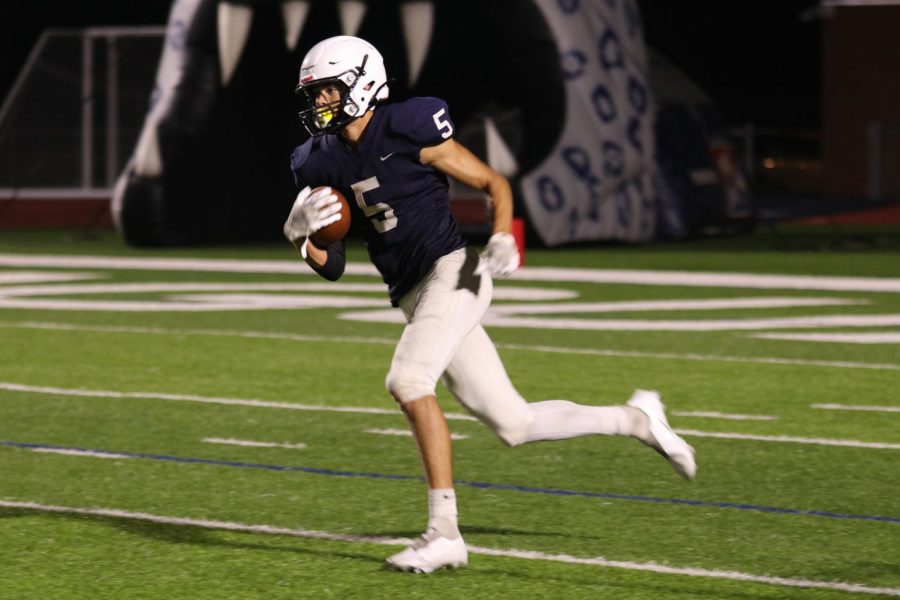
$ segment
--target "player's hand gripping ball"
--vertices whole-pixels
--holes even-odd
[[[331,188],[331,193],[335,198],[334,202],[329,204],[325,207],[333,207],[329,209],[334,211],[333,205],[338,203],[339,209],[333,214],[340,215],[338,219],[320,228],[310,236],[310,240],[318,247],[323,248],[331,244],[341,240],[346,236],[349,230],[351,219],[350,207],[344,196],[334,188]],[[330,189],[328,188],[316,188],[313,193],[321,189]]]
[[[320,187],[313,190],[308,186],[299,192],[289,216],[284,225],[284,234],[293,243],[304,238],[310,238],[318,246],[323,247],[342,239],[349,229],[350,219],[349,205],[339,192],[329,187]],[[302,247],[306,248],[306,240]]]

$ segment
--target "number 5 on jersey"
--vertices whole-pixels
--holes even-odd
[[[453,128],[449,120],[440,118],[445,115],[446,111],[443,107],[440,110],[433,114],[433,119],[437,128],[441,133],[441,138],[448,139],[453,133]]]
[[[388,205],[384,203],[378,203],[371,205],[367,205],[363,196],[364,193],[374,190],[380,187],[377,177],[374,176],[369,178],[355,183],[351,185],[357,204],[371,222],[374,228],[380,233],[384,233],[393,229],[397,226],[398,221],[393,209]]]

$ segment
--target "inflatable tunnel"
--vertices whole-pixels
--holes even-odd
[[[656,112],[639,12],[635,0],[248,0],[174,0],[150,107],[131,159],[118,180],[113,199],[113,219],[125,240],[136,247],[277,240],[296,192],[289,167],[290,150],[305,139],[293,91],[301,58],[314,43],[336,34],[357,35],[373,43],[383,53],[391,82],[391,101],[420,94],[446,98],[464,144],[476,137],[475,152],[513,181],[518,213],[526,219],[534,241],[549,246],[595,240],[645,241],[656,237],[660,200],[654,123]]]

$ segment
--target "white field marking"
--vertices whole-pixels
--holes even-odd
[[[107,257],[101,256],[75,256],[0,254],[0,266],[25,267],[44,267],[170,271],[291,274],[315,275],[314,271],[301,260],[206,259],[184,258]],[[379,276],[374,266],[362,263],[347,263],[344,274],[352,275]]]
[[[247,447],[281,448],[290,449],[304,449],[308,446],[304,443],[279,443],[244,440],[225,438],[207,437],[200,440],[206,443],[215,444],[231,445]]]
[[[750,337],[793,341],[827,342],[836,343],[871,344],[900,344],[900,332],[889,332],[882,332],[838,333],[775,333],[751,334]]]
[[[211,329],[176,329],[127,326],[84,325],[79,324],[27,321],[10,322],[6,321],[0,321],[0,327],[68,331],[83,331],[109,333],[165,335],[195,335],[219,337],[232,337],[256,339],[269,339],[290,341],[313,342],[363,343],[381,345],[396,345],[398,340],[394,338],[346,336],[322,336],[286,333]]]
[[[336,292],[341,290],[335,283],[243,283],[239,284],[219,283],[141,283],[109,284],[98,284],[23,286],[0,288],[0,308],[53,310],[144,311],[211,311],[315,308],[341,308],[384,307],[388,302],[383,298],[361,298],[352,296],[315,294],[291,295],[254,294],[185,295],[173,297],[179,301],[121,300],[50,300],[28,296],[40,296],[92,294],[163,293],[196,291],[205,292],[274,291],[293,292]],[[384,285],[349,283],[343,292],[384,292]]]
[[[868,442],[853,440],[819,438],[810,438],[791,436],[746,434],[740,433],[708,432],[686,429],[673,429],[677,433],[684,436],[688,436],[758,441],[769,442],[806,444],[817,445],[851,447],[877,449],[900,449],[900,444],[896,443]]]
[[[888,406],[855,405],[848,405],[832,403],[824,403],[822,404],[814,404],[810,405],[813,409],[832,410],[860,411],[879,412],[900,412],[900,407]]]
[[[900,293],[900,278],[759,274],[710,272],[568,268],[546,267],[526,267],[512,274],[511,280],[580,282],[600,284],[604,283],[685,287],[717,287],[738,288],[881,292]]]
[[[316,283],[204,283],[182,282],[149,282],[145,283],[106,283],[51,285],[35,285],[0,288],[0,295],[7,297],[67,295],[83,294],[144,293],[187,292],[193,291],[206,292],[280,291],[291,292],[362,292],[383,293],[386,287],[382,284],[334,283],[330,282]]]
[[[703,287],[822,290],[900,293],[900,278],[874,277],[842,277],[824,276],[671,271],[534,267],[523,267],[511,276],[510,280],[529,281],[545,281]],[[301,260],[283,260],[164,258],[0,254],[0,266],[78,268],[178,271],[314,274]],[[347,263],[345,273],[351,275],[378,276],[376,269],[368,263]]]
[[[33,393],[49,395],[59,395],[94,398],[137,399],[152,399],[170,401],[178,401],[214,404],[307,411],[389,415],[402,415],[401,410],[363,407],[312,405],[251,399],[226,398],[150,392],[123,392],[20,385],[7,382],[0,382],[0,390],[5,390],[22,393]],[[477,421],[475,417],[466,414],[444,413],[447,420],[456,420]]]
[[[712,578],[789,587],[835,590],[848,592],[900,596],[900,588],[871,587],[863,584],[750,574],[737,571],[687,567],[673,567],[650,562],[645,563],[611,560],[600,557],[586,558],[562,554],[502,548],[481,547],[467,544],[468,553],[479,555],[612,568],[661,574]],[[158,515],[107,508],[87,508],[52,505],[22,501],[0,500],[0,508],[18,509],[61,514],[72,514],[133,520],[172,525],[209,529],[285,536],[341,542],[396,546],[409,545],[412,539],[354,535],[267,525]]]
[[[396,429],[392,429],[369,429],[363,430],[367,433],[386,435],[401,436],[412,437],[412,433],[410,430]],[[468,439],[472,436],[461,434],[451,433],[450,436],[452,440],[463,440]]]
[[[496,343],[497,349],[622,358],[644,358],[666,360],[683,360],[709,362],[723,362],[804,366],[878,370],[900,370],[900,364],[782,358],[774,357],[749,357],[687,353],[662,353],[586,348]],[[167,335],[197,335],[308,342],[361,343],[394,346],[397,342],[396,338],[340,336],[317,336],[287,333],[208,329],[176,329],[121,326],[85,325],[66,323],[26,321],[0,321],[0,327],[68,331],[82,331],[111,333]]]
[[[833,361],[810,359],[797,359],[773,357],[751,357],[720,355],[712,355],[689,353],[658,353],[638,351],[629,351],[583,348],[571,348],[539,345],[505,344],[499,343],[495,346],[500,349],[530,351],[550,353],[575,354],[598,356],[633,358],[646,358],[666,360],[683,360],[713,362],[724,362],[765,364],[838,368],[885,370],[900,371],[900,364],[884,363],[870,363],[847,361]]]
[[[403,413],[398,410],[358,407],[311,405],[255,400],[146,392],[119,392],[20,385],[7,382],[0,382],[0,390],[5,390],[22,393],[33,393],[49,395],[62,395],[92,398],[141,399],[153,399],[169,401],[182,401],[215,404],[310,411],[369,414],[392,415],[397,416]],[[882,449],[900,449],[900,444],[833,439],[759,435],[735,433],[706,432],[694,430],[676,429],[677,433],[688,436],[706,437],[771,442],[780,442]],[[445,418],[450,420],[478,421],[474,416],[466,414],[446,413]]]
[[[536,288],[518,287],[503,285],[499,286],[495,285],[492,296],[494,300],[535,301],[567,300],[578,297],[578,293],[572,290],[548,288]]]
[[[837,298],[771,297],[750,297],[742,298],[670,300],[627,301],[528,305],[512,304],[491,305],[491,313],[500,315],[587,313],[665,311],[693,311],[744,309],[762,309],[796,307],[812,307],[858,305],[870,304],[869,300],[856,300]]]
[[[95,279],[99,277],[95,274],[75,273],[55,273],[40,271],[10,271],[8,272],[0,272],[0,285],[49,282],[74,281]],[[0,295],[6,289],[11,288],[0,288]]]
[[[491,306],[482,323],[489,327],[508,327],[538,329],[623,331],[713,331],[798,328],[900,326],[900,314],[866,315],[831,315],[758,319],[650,320],[624,319],[566,319],[506,316]],[[389,323],[404,323],[404,318],[401,312],[394,309],[342,313],[337,316],[342,319],[368,322]]]
[[[106,283],[98,284],[0,287],[0,308],[48,310],[94,310],[127,312],[142,311],[163,311],[182,312],[248,310],[385,307],[388,303],[384,293],[386,288],[383,284],[293,283]],[[500,299],[534,301],[563,300],[578,296],[575,292],[569,290],[510,287],[497,294]],[[54,300],[43,297],[59,295],[97,294],[172,293],[177,292],[232,292],[228,294],[178,294],[161,301],[145,300],[80,300],[74,299]],[[341,295],[347,292],[379,292],[379,298],[363,298]],[[270,294],[238,294],[233,292],[304,292],[304,295]],[[333,292],[338,295],[313,295],[306,292]]]
[[[773,421],[779,418],[775,416],[735,414],[725,413],[714,411],[672,411],[669,413],[675,416],[686,417],[715,418],[729,420]]]
[[[108,452],[71,449],[39,448],[24,448],[33,452],[65,455],[69,456],[90,457],[113,459],[130,459],[130,456]]]
[[[0,300],[0,308],[48,310],[95,311],[112,312],[198,312],[291,309],[383,307],[387,301],[361,298],[330,296],[248,296],[229,297],[223,296],[196,297],[196,301],[157,301],[87,300],[50,300],[36,299]]]
[[[102,283],[71,285],[44,285],[20,286],[0,288],[0,296],[15,297],[27,296],[70,295],[85,293],[156,293],[179,292],[235,292],[258,291],[307,292],[332,292],[336,293],[363,292],[386,294],[387,286],[381,283],[366,284],[362,283],[319,282],[307,283],[203,283],[181,282],[148,282],[146,283]],[[494,298],[508,300],[530,300],[535,301],[564,300],[577,297],[577,292],[563,289],[517,287],[508,286],[495,289]],[[47,281],[64,281],[68,279],[88,279],[100,276],[93,274],[47,274],[59,279],[47,279]],[[846,299],[846,303],[854,303]]]

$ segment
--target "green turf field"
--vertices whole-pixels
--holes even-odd
[[[599,405],[623,403],[636,387],[660,390],[672,424],[697,449],[698,480],[682,482],[661,457],[631,439],[595,437],[507,448],[439,389],[453,434],[462,532],[471,551],[469,568],[423,576],[386,571],[382,560],[420,532],[426,519],[426,491],[413,442],[383,383],[400,328],[360,247],[350,250],[351,270],[338,285],[326,283],[297,261],[288,245],[144,251],[123,246],[111,233],[0,232],[0,598],[589,598],[704,599],[861,598],[900,595],[900,248],[891,236],[864,245],[826,231],[817,236],[765,231],[749,237],[636,247],[617,246],[529,251],[525,270],[499,284],[487,326],[519,391],[530,401],[558,398]]]

